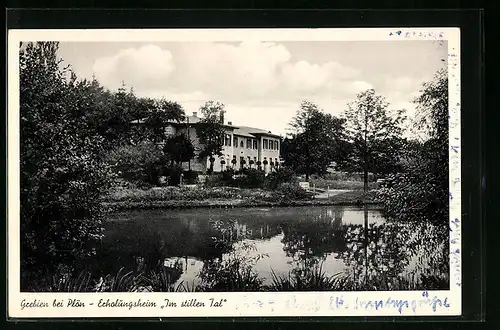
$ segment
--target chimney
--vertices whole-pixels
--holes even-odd
[[[193,112],[193,116],[196,117],[197,117],[197,112]]]
[[[228,125],[230,125],[231,127],[232,123],[231,120],[230,122],[229,120]]]
[[[224,124],[224,110],[221,110],[220,113],[220,123],[223,124]]]

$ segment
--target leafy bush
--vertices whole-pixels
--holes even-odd
[[[417,128],[427,130],[429,137],[418,149],[417,153],[409,154],[410,160],[406,165],[405,173],[389,176],[379,194],[379,198],[383,201],[388,215],[397,220],[407,221],[411,220],[428,221],[446,226],[449,219],[448,207],[449,203],[448,160],[449,155],[448,128],[448,80],[446,71],[439,71],[432,82],[424,84],[422,93],[415,101],[417,108]]]
[[[285,276],[278,276],[272,269],[272,285],[270,286],[270,290],[283,292],[286,291],[334,291],[349,290],[348,284],[348,278],[342,273],[340,273],[330,276],[325,273],[322,268],[322,263],[318,265],[316,264],[311,268],[304,269],[300,271],[295,271]]]
[[[260,291],[263,282],[253,268],[254,264],[265,255],[258,254],[256,255],[248,253],[252,250],[255,254],[256,248],[250,243],[240,242],[236,244],[241,246],[243,253],[238,253],[235,249],[225,256],[221,258],[217,258],[204,263],[203,269],[200,275],[202,282],[203,291],[240,291]]]
[[[449,284],[449,245],[443,234],[442,228],[425,222],[392,222],[380,225],[371,224],[366,230],[360,225],[350,225],[345,236],[347,249],[342,254],[342,258],[345,264],[349,266],[349,274],[352,287],[359,290],[396,290],[400,288],[417,290],[422,288],[433,289],[446,289]],[[439,286],[424,286],[428,284]]]
[[[281,167],[283,168],[280,168],[274,172],[270,173],[265,179],[265,187],[269,189],[277,189],[279,185],[283,184],[284,183],[294,183],[297,181],[295,172],[289,168],[285,167]]]
[[[238,176],[235,181],[235,185],[241,188],[261,188],[264,186],[265,178],[265,172],[255,169],[245,168],[240,171]]]
[[[223,184],[230,186],[234,184],[234,176],[236,172],[231,168],[221,172],[221,177],[220,177]]]
[[[183,172],[183,170],[181,166],[177,165],[172,165],[174,166],[169,166],[164,168],[163,171],[163,175],[167,177],[167,185],[172,186],[178,186],[180,183],[180,177]]]
[[[313,194],[307,191],[301,187],[296,183],[284,183],[279,185],[277,189],[273,192],[272,197],[275,200],[281,202],[293,201],[302,200],[310,200],[313,198]]]
[[[199,173],[195,171],[191,170],[187,170],[189,171],[184,171],[184,179],[185,183],[190,184],[197,184],[198,182],[198,177]]]
[[[157,185],[159,177],[162,173],[165,160],[163,153],[153,142],[146,141],[142,141],[135,145],[122,145],[108,153],[107,160],[113,167],[115,172],[121,177],[133,182],[142,183],[147,183],[151,185]]]
[[[21,263],[21,288],[26,288],[30,281],[46,271],[54,272],[69,273],[76,263],[94,255],[92,244],[102,238],[103,230],[101,224],[104,210],[101,204],[101,198],[107,191],[111,183],[112,175],[109,167],[101,156],[104,143],[103,139],[94,132],[89,132],[86,124],[81,120],[82,115],[89,107],[88,101],[89,95],[78,86],[74,75],[67,79],[68,71],[60,70],[57,55],[58,44],[53,42],[42,42],[28,45],[19,52],[20,64],[20,195]]]
[[[220,173],[214,173],[209,175],[208,174],[205,178],[204,185],[205,188],[210,188],[224,186],[224,182],[222,179],[222,174]]]

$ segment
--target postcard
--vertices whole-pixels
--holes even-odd
[[[395,28],[350,29],[210,29],[8,30],[8,314],[9,318],[180,317],[452,316],[461,314],[460,64],[460,30],[456,28]]]

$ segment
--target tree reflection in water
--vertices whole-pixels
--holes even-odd
[[[366,226],[348,226],[346,234],[347,250],[342,254],[342,258],[348,267],[348,272],[352,282],[353,290],[391,290],[446,289],[449,285],[448,276],[449,272],[448,255],[446,247],[448,242],[439,237],[442,230],[431,225],[420,223],[401,223],[389,222],[384,224],[370,224]]]
[[[307,271],[318,265],[325,260],[328,254],[332,252],[341,253],[345,251],[346,247],[345,237],[346,227],[342,225],[343,208],[335,208],[334,210],[326,209],[318,216],[316,221],[313,221],[309,218],[300,219],[296,221],[282,224],[282,228],[284,236],[282,243],[285,244],[283,248],[287,256],[293,259],[295,266],[292,271],[295,275],[306,274]]]
[[[294,279],[273,288],[283,290],[393,290],[446,289],[449,284],[447,230],[425,223],[408,223],[381,221],[365,206],[362,211],[339,207],[307,208],[298,209],[272,210],[270,214],[250,211],[244,216],[224,217],[218,214],[203,221],[192,215],[188,218],[173,218],[166,222],[131,222],[122,228],[116,223],[114,229],[120,232],[105,260],[109,262],[105,269],[118,269],[118,263],[133,259],[133,269],[151,275],[160,291],[171,290],[173,284],[187,271],[188,263],[196,262],[197,280],[205,291],[254,291],[263,289],[263,267],[275,267],[272,263],[259,263],[260,259],[267,256],[256,250],[255,243],[282,236],[281,246],[275,246],[284,257],[291,259],[290,264],[283,263],[279,276],[286,275]],[[331,277],[339,271],[343,273],[344,282],[333,281]],[[162,264],[166,257],[170,260],[168,264]]]

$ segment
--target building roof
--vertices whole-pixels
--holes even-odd
[[[200,117],[194,116],[186,116],[184,120],[182,121],[175,121],[173,120],[168,122],[175,125],[175,124],[179,125],[180,124],[185,124],[187,123],[194,124],[198,123],[201,119]],[[133,124],[144,124],[148,118],[147,117],[136,120],[130,122]]]
[[[273,134],[269,131],[257,128],[245,126],[234,126],[236,127],[233,133],[233,134],[241,136],[250,137],[255,137],[261,135],[269,136],[277,138],[281,137],[279,135]]]
[[[224,124],[228,128],[234,128],[233,134],[246,137],[254,138],[261,135],[269,136],[277,138],[281,137],[279,135],[273,134],[269,131],[257,128],[245,126],[236,126],[231,124]],[[197,116],[191,115],[193,116],[186,116],[184,120],[179,122],[175,121],[169,121],[169,123],[173,125],[177,125],[196,124],[200,122],[202,118]],[[148,117],[132,121],[131,124],[144,124]]]

